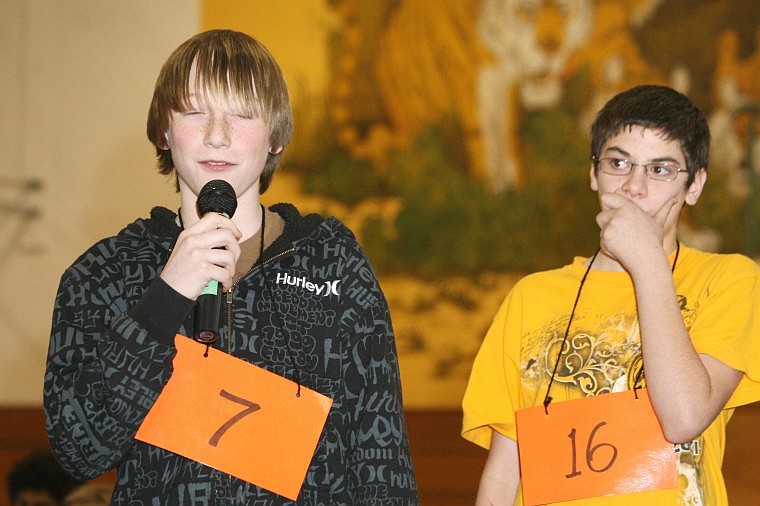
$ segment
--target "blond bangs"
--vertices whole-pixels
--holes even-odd
[[[220,50],[209,50],[207,46],[202,46],[200,51],[194,57],[195,71],[195,76],[188,75],[183,90],[182,105],[187,105],[189,101],[189,86],[190,78],[194,77],[194,84],[198,99],[205,103],[218,105],[226,112],[236,111],[250,117],[257,117],[262,116],[265,121],[269,120],[270,113],[263,111],[256,93],[255,84],[258,80],[255,72],[249,63],[249,59],[242,58],[237,62],[231,62],[231,49],[226,47],[224,52]]]
[[[225,111],[263,119],[269,126],[271,145],[279,149],[268,157],[261,180],[260,191],[265,191],[281,158],[281,152],[290,142],[292,134],[292,112],[286,83],[280,67],[266,48],[260,43],[246,34],[229,30],[211,30],[192,37],[176,49],[165,63],[159,74],[148,114],[147,129],[148,138],[156,148],[160,174],[170,174],[174,169],[170,151],[166,147],[165,135],[169,127],[171,112],[187,110],[192,98],[202,103],[218,105]],[[194,87],[196,96],[189,95]]]

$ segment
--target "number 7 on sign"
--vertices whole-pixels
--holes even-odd
[[[240,404],[247,408],[238,413],[223,424],[219,428],[212,436],[207,443],[216,448],[222,435],[234,425],[245,417],[261,409],[259,405],[248,400],[230,393],[224,389],[220,389],[219,396]]]

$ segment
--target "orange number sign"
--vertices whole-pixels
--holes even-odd
[[[517,411],[517,426],[523,496],[526,506],[586,498],[672,488],[678,487],[674,445],[665,440],[645,389],[639,389],[637,399],[633,391],[607,394],[551,404],[546,414],[543,405]]]
[[[174,370],[172,376],[146,417],[136,435],[137,439],[195,460],[294,500],[298,494],[332,403],[332,399],[302,386],[300,397],[296,397],[296,383],[212,348],[205,357],[207,347],[179,334],[175,339],[177,354],[173,362]]]

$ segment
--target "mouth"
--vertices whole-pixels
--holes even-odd
[[[209,170],[214,171],[221,171],[235,166],[236,164],[227,161],[221,160],[202,160],[198,163],[204,167]]]

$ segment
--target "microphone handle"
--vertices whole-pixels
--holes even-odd
[[[206,286],[197,299],[194,315],[194,339],[205,344],[213,343],[220,338],[219,332],[220,324],[221,305],[223,296],[222,291],[222,286],[217,280],[211,280]]]

